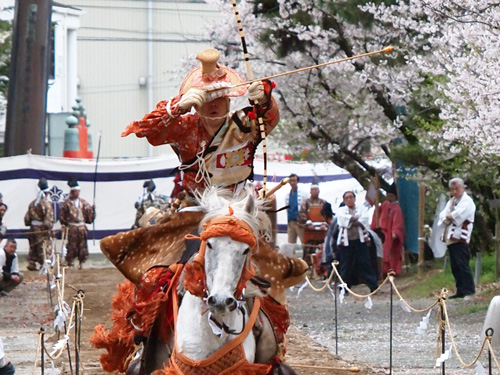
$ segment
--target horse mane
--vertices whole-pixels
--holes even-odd
[[[263,210],[267,207],[265,200],[256,198],[253,187],[247,186],[238,192],[234,193],[228,189],[212,186],[197,196],[199,206],[207,213],[200,223],[200,232],[204,223],[216,217],[225,216],[229,215],[229,206],[233,211],[233,216],[247,223],[252,229],[256,237],[262,236],[268,240],[272,238],[272,230],[271,223],[267,215]],[[254,204],[250,206],[251,212],[247,212],[247,204],[249,199],[253,200]]]

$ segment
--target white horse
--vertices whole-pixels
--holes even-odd
[[[206,292],[203,299],[186,291],[179,308],[176,326],[176,346],[179,352],[193,360],[201,360],[206,359],[242,332],[244,325],[248,321],[250,312],[244,299],[234,295],[244,267],[249,267],[252,248],[248,243],[233,240],[230,235],[212,237],[207,239],[204,260],[206,279]],[[259,212],[257,203],[249,190],[244,191],[235,197],[226,195],[221,191],[213,188],[206,191],[200,199],[200,206],[207,214],[200,225],[203,234],[203,225],[218,217],[225,216],[232,216],[246,223],[252,231],[255,242],[259,235],[259,230],[263,229],[267,235],[270,231],[270,224],[263,220]],[[253,364],[255,358],[256,344],[254,334],[250,331],[243,343],[246,359]],[[258,292],[251,282],[247,282],[245,297],[255,296]],[[260,223],[265,223],[262,229]]]
[[[254,198],[251,188],[246,189],[235,195],[219,189],[211,188],[198,198],[200,209],[207,213],[200,224],[200,250],[185,267],[179,282],[179,294],[174,293],[174,299],[179,296],[180,303],[174,300],[175,333],[173,342],[154,344],[143,353],[144,373],[163,367],[162,363],[169,362],[169,367],[159,371],[164,374],[196,374],[200,373],[215,374],[225,370],[232,374],[249,374],[262,375],[271,373],[296,374],[288,365],[274,361],[279,354],[277,337],[268,315],[260,310],[262,291],[271,284],[255,275],[252,254],[258,250],[259,236],[270,237],[271,224],[267,216],[260,208],[265,202]],[[140,374],[140,360],[134,360],[126,374]]]

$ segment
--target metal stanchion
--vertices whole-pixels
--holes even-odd
[[[441,318],[443,323],[442,326],[441,330],[442,346],[442,354],[444,354],[446,350],[445,346],[446,344],[445,339],[445,335],[446,331],[445,326],[446,319],[443,307],[441,305]],[[445,375],[445,365],[446,361],[443,361],[442,364],[442,375]]]
[[[489,370],[488,374],[491,375],[493,375],[492,368],[492,356],[490,347],[488,345],[488,366]],[[491,337],[493,336],[494,332],[493,328],[488,328],[485,332],[485,334],[489,340],[490,344],[491,342]]]
[[[337,308],[338,292],[338,280],[336,274],[335,276],[334,289],[334,293],[335,299],[334,297],[335,317],[335,353],[337,357],[338,355],[338,312]],[[331,272],[335,272],[333,270],[333,268]]]
[[[66,343],[67,346],[68,358],[70,370],[71,375],[74,375],[73,371],[73,367],[72,363],[70,347],[69,340],[69,338]],[[66,322],[64,324],[65,335],[69,334],[68,333]]]
[[[76,375],[79,375],[79,351],[78,349],[79,345],[79,341],[78,332],[80,326],[78,321],[79,319],[78,304],[79,303],[75,304],[75,321],[74,325],[75,333],[75,342],[75,365]]]
[[[49,300],[50,305],[51,309],[53,307],[53,303],[51,291],[50,278],[49,272],[48,268],[46,272],[47,280],[47,288]]]
[[[41,375],[44,375],[44,342],[45,328],[43,327],[40,328],[41,336]]]
[[[393,286],[391,282],[390,285],[390,369],[389,374],[392,375],[393,365]]]

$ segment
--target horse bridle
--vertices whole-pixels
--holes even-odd
[[[246,323],[246,319],[245,317],[247,312],[244,306],[239,303],[238,304],[237,308],[242,314],[242,327],[240,332],[236,332],[236,330],[232,329],[223,322],[222,323],[217,320],[212,314],[210,314],[209,319],[220,329],[227,333],[227,334],[238,335],[242,333],[245,327]]]
[[[184,283],[185,289],[191,293],[205,300],[208,295],[205,270],[205,255],[207,244],[207,240],[214,237],[218,237],[229,236],[232,240],[245,243],[249,245],[250,251],[247,259],[243,267],[241,275],[233,295],[237,301],[241,299],[246,282],[255,277],[255,270],[251,262],[251,257],[257,242],[256,238],[250,226],[242,220],[233,216],[233,210],[229,209],[230,215],[214,218],[203,224],[204,228],[199,237],[187,234],[186,239],[197,239],[201,240],[200,250],[198,254],[194,259],[192,264],[186,264],[186,270],[187,274]]]

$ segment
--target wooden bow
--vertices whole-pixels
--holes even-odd
[[[250,64],[246,41],[244,34],[242,21],[237,7],[236,0],[231,0],[241,40],[242,47],[246,66],[247,76],[248,80],[254,82],[259,81],[254,79],[253,71]],[[259,127],[262,142],[263,154],[264,165],[263,178],[263,183],[262,194],[264,198],[266,194],[267,172],[267,144],[265,131],[265,127],[262,116],[260,112],[259,104],[257,100],[254,100],[254,104],[256,108],[257,115],[257,119]],[[252,123],[255,124],[255,119],[251,119]]]

